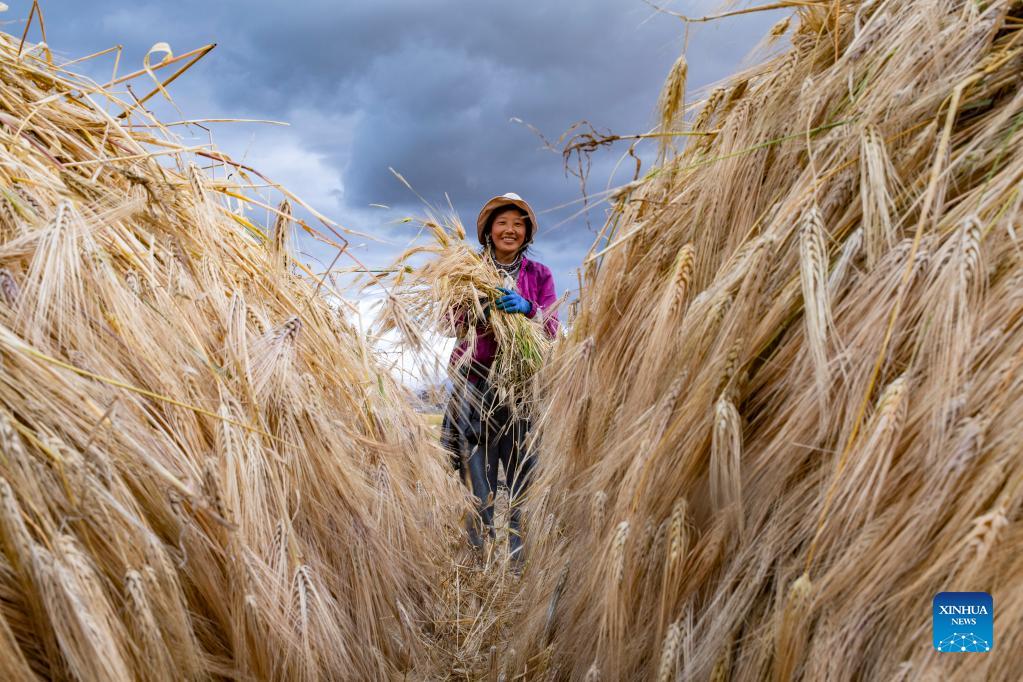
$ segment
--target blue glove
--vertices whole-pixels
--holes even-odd
[[[516,292],[503,287],[497,287],[504,295],[497,299],[496,304],[498,310],[508,313],[518,313],[528,315],[533,311],[533,304]]]

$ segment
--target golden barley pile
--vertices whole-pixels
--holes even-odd
[[[663,118],[685,143],[617,202],[589,269],[572,335],[556,355],[531,512],[522,617],[505,651],[510,674],[559,679],[868,680],[1017,680],[1023,677],[1023,455],[1023,5],[1011,0],[878,0],[804,3],[771,33],[792,45],[774,44],[774,55],[714,89],[684,116],[670,110]],[[935,653],[931,643],[931,599],[942,591],[991,591],[995,606],[994,651],[966,656]],[[679,108],[681,73],[675,73],[662,106]]]
[[[424,422],[411,410],[407,394],[379,366],[363,340],[288,250],[288,235],[298,224],[287,205],[265,208],[278,224],[265,230],[248,217],[259,198],[200,169],[175,136],[116,93],[53,66],[49,53],[0,34],[0,658],[0,678],[7,680],[382,679],[421,675],[433,665],[429,630],[450,565],[450,544],[463,498]],[[260,180],[215,151],[204,149],[204,160],[234,171],[241,184]]]

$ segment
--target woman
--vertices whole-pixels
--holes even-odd
[[[529,419],[513,417],[508,407],[499,402],[486,377],[497,350],[497,341],[487,322],[477,325],[477,342],[466,373],[458,378],[442,424],[442,439],[456,469],[465,469],[470,487],[478,502],[478,519],[470,519],[468,531],[473,546],[481,547],[483,542],[477,522],[493,538],[493,501],[498,482],[498,462],[503,465],[510,494],[509,551],[514,560],[519,561],[521,547],[520,510],[516,503],[525,491],[534,462],[533,456],[526,451],[525,440],[530,428]],[[485,254],[516,283],[515,290],[500,288],[502,295],[493,303],[498,310],[507,314],[522,314],[532,318],[542,314],[547,333],[554,339],[559,325],[556,310],[550,309],[557,299],[553,278],[549,268],[524,256],[535,236],[538,226],[532,208],[515,193],[490,198],[477,217],[477,234]],[[452,353],[451,364],[455,364],[468,349],[462,313],[456,322],[460,338]]]

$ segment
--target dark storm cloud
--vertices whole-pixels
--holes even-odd
[[[255,145],[297,145],[314,152],[326,171],[319,176],[338,186],[322,188],[318,195],[337,200],[338,221],[385,236],[396,234],[385,225],[398,214],[418,208],[420,202],[387,171],[395,167],[429,201],[442,205],[445,192],[471,227],[479,205],[493,194],[516,190],[540,211],[579,198],[578,179],[565,177],[560,155],[544,149],[529,128],[509,121],[516,116],[554,139],[580,118],[616,133],[647,132],[661,83],[682,48],[682,24],[637,0],[470,2],[466,0],[370,0],[355,3],[318,0],[285,3],[256,0],[245,2],[146,2],[138,0],[48,0],[44,4],[50,43],[64,55],[79,56],[119,43],[125,45],[124,64],[135,66],[153,43],[168,40],[178,53],[207,42],[217,42],[219,47],[172,88],[178,103],[189,117],[224,115],[291,120],[295,125],[286,133],[261,133]],[[694,29],[689,48],[691,86],[724,77],[777,17],[756,16]],[[541,236],[536,254],[554,269],[560,289],[576,286],[571,275],[593,238],[579,218]],[[623,149],[598,157],[592,177],[594,190],[604,188],[611,165]],[[674,8],[698,14],[720,3],[716,1],[675,3]],[[579,207],[541,215],[541,225],[553,226]],[[230,132],[217,140],[241,144],[246,133]],[[288,165],[275,177],[302,193],[289,179]],[[389,204],[392,212],[367,210],[369,203]],[[391,254],[377,246],[372,256],[384,260]],[[616,182],[631,180],[631,168],[618,174]],[[596,210],[590,220],[599,226],[603,211]]]

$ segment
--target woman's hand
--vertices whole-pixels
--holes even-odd
[[[508,313],[518,313],[528,315],[532,312],[533,304],[516,292],[503,287],[497,287],[504,295],[497,299],[496,304],[498,310]]]

